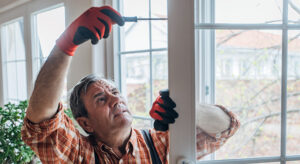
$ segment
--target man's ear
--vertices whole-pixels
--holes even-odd
[[[92,125],[87,117],[79,117],[75,119],[77,120],[77,121],[82,128],[88,133],[93,133],[94,131],[93,127],[90,125]]]

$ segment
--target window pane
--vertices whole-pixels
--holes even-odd
[[[150,17],[149,16],[149,1],[147,0],[122,0],[123,8],[123,15],[126,16],[136,16],[146,18]]]
[[[65,8],[63,7],[60,7],[43,12],[34,15],[35,25],[36,25],[35,30],[36,35],[35,42],[36,46],[34,50],[35,54],[35,67],[34,71],[36,76],[40,68],[50,53],[55,44],[56,41],[63,31],[64,31],[65,27]]]
[[[141,21],[137,23],[131,23],[127,22],[121,30],[121,36],[125,39],[121,39],[121,50],[124,51],[129,51],[140,50],[149,49],[149,22],[147,21]]]
[[[133,115],[145,116],[147,117],[149,116],[148,112],[150,108],[150,69],[149,54],[147,53],[143,53],[139,54],[127,54],[122,56],[122,64],[121,62],[122,68],[122,93],[127,96],[128,105]]]
[[[216,30],[216,64],[216,86],[215,90],[216,96],[216,104],[223,105],[238,115],[241,122],[241,126],[239,130],[216,154],[216,159],[233,158],[239,158],[265,156],[276,156],[280,155],[280,125],[281,75],[281,31],[243,30]]]
[[[167,18],[167,0],[151,0],[151,17],[154,18]]]
[[[61,7],[40,13],[36,15],[37,25],[37,30],[38,38],[40,42],[40,46],[42,55],[40,56],[47,57],[50,53],[50,52],[54,46],[57,39],[65,29],[65,11],[64,7]]]
[[[168,56],[167,51],[160,51],[158,52],[153,52],[152,55],[152,65],[153,63],[152,69],[153,87],[153,101],[159,95],[159,91],[163,89],[167,89],[168,87]]]
[[[5,47],[4,50],[5,55],[3,57],[3,61],[23,60],[25,60],[25,51],[23,35],[23,20],[19,20],[9,24],[2,27],[2,35],[3,35],[2,39],[3,41],[2,46]]]
[[[7,91],[7,95],[6,95],[8,99],[18,99],[18,93],[17,89],[18,84],[17,77],[17,72],[16,67],[17,69],[16,63],[12,62],[13,63],[7,63],[6,66],[7,73],[6,74],[7,86],[8,90]]]
[[[216,17],[216,23],[281,23],[282,21],[282,0],[216,0],[215,5],[216,3],[216,9],[215,7],[216,14],[215,19]]]
[[[18,74],[17,80],[18,86],[17,84],[18,90],[18,99],[21,100],[26,100],[27,94],[27,90],[26,73],[26,65],[25,61],[23,62],[18,62],[17,65],[17,76]]]
[[[140,119],[136,119],[136,117],[133,121],[132,126],[133,124],[133,128],[142,129],[148,129],[152,128],[152,124],[153,124],[151,120]]]
[[[298,0],[289,0],[289,1],[288,11],[289,23],[294,24],[299,24],[300,22],[299,23],[300,19],[299,21],[300,11],[300,1]]]
[[[153,49],[158,48],[167,48],[168,40],[167,42],[168,36],[167,29],[168,29],[167,25],[167,21],[152,21],[152,47]]]
[[[298,30],[289,31],[288,57],[288,72],[287,95],[287,154],[290,155],[299,155],[300,153],[300,130],[299,132],[300,126],[300,71],[300,36],[299,38],[300,31]]]

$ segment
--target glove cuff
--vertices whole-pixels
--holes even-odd
[[[167,124],[165,124],[157,120],[155,120],[154,123],[154,129],[158,131],[167,131],[169,129],[169,125]]]
[[[59,39],[56,40],[56,44],[59,48],[61,50],[66,54],[70,56],[74,56],[74,54],[78,46],[79,45],[75,45],[69,38],[68,36],[67,38],[67,34],[63,33],[59,38]]]

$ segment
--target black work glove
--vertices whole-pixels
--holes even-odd
[[[163,90],[162,90],[158,93],[160,94],[154,102],[152,107],[150,111],[150,115],[154,120],[155,118],[154,124],[154,128],[159,131],[165,131],[169,129],[169,125],[170,123],[174,123],[176,118],[178,118],[178,114],[174,109],[176,106],[175,102],[169,97],[169,90],[167,89]]]

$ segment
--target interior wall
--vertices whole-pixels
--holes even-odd
[[[31,0],[1,0],[0,3],[0,13],[7,11],[16,7],[30,1]]]
[[[67,89],[69,90],[83,77],[91,73],[92,73],[92,46],[89,40],[87,42],[79,46],[74,56],[73,57],[67,79]],[[65,0],[66,12],[66,27],[86,10],[93,5],[91,0]]]

